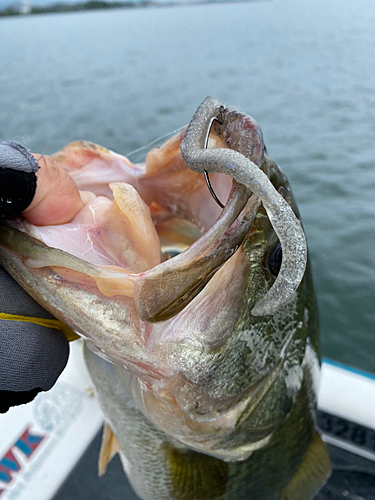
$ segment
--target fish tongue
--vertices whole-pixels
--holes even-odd
[[[109,209],[104,223],[99,230],[98,235],[98,239],[105,249],[117,263],[135,272],[141,272],[158,265],[161,261],[160,244],[158,236],[150,215],[150,211],[137,192],[132,186],[126,183],[111,183],[110,187],[113,193],[114,199],[113,206]]]
[[[249,231],[255,216],[259,201],[257,197],[253,195],[249,201],[250,193],[244,186],[234,182],[228,202],[221,215],[211,229],[184,252],[171,259],[140,275],[136,281],[134,298],[139,316],[142,320],[154,322],[167,320],[182,310],[203,288],[220,267],[229,259],[238,248]]]

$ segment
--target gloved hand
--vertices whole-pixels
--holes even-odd
[[[0,413],[4,413],[11,407],[29,402],[41,391],[47,391],[53,386],[67,363],[69,352],[68,342],[61,330],[61,323],[36,303],[0,266]],[[29,221],[39,224],[47,224],[63,222],[73,217],[83,205],[78,189],[66,172],[50,159],[44,160],[42,168],[38,174],[38,189],[36,174],[39,168],[38,161],[24,148],[15,142],[0,143],[0,218],[7,219],[17,216],[27,208],[25,215]]]

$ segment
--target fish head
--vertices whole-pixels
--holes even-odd
[[[227,202],[222,211],[209,194],[203,174],[195,171],[184,156],[184,142],[192,136],[186,128],[162,145],[148,153],[144,164],[132,164],[127,158],[99,146],[84,142],[72,143],[50,158],[66,168],[80,189],[93,192],[93,198],[70,223],[39,228],[19,219],[1,228],[0,261],[17,281],[42,305],[86,340],[89,348],[115,365],[116,377],[138,407],[159,429],[192,448],[228,460],[243,459],[269,442],[274,432],[287,417],[298,395],[307,371],[311,372],[317,364],[317,323],[310,269],[303,266],[298,286],[291,280],[286,282],[292,291],[284,301],[282,288],[271,297],[272,308],[255,309],[287,274],[282,265],[290,256],[281,255],[288,240],[283,234],[283,244],[269,199],[283,200],[277,206],[286,227],[293,216],[298,223],[299,213],[287,179],[265,150],[259,125],[238,110],[220,108],[221,118],[212,128],[206,151],[209,155],[240,149],[239,156],[250,156],[251,168],[262,176],[259,182],[265,182],[272,198],[264,195],[265,188],[242,183],[227,171],[210,171],[210,181],[219,198]],[[232,133],[223,133],[223,123],[233,127]],[[251,133],[241,146],[238,137]]]

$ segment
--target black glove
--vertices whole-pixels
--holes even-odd
[[[4,413],[11,407],[29,402],[41,391],[49,390],[54,384],[67,363],[69,352],[69,343],[60,329],[59,322],[33,300],[0,266],[0,413]],[[36,177],[35,173],[38,169],[38,164],[34,157],[22,146],[14,142],[0,143],[0,218],[5,219],[17,216],[30,205],[36,191]]]

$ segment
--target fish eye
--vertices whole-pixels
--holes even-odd
[[[271,272],[274,277],[277,277],[279,273],[282,261],[282,250],[280,242],[278,242],[274,247],[269,255],[268,262],[269,268]]]

